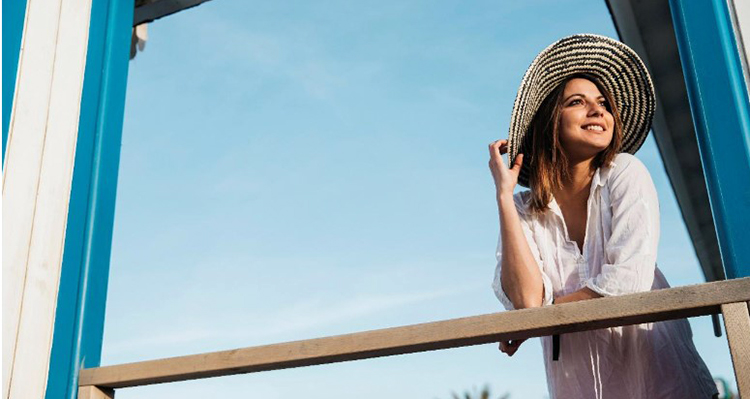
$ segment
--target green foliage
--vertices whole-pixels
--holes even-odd
[[[489,386],[485,385],[478,393],[475,387],[472,392],[466,391],[461,395],[455,392],[452,393],[452,399],[492,399]],[[506,393],[494,399],[509,399],[511,394]]]

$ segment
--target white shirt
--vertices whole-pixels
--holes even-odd
[[[586,287],[604,296],[621,295],[670,287],[656,265],[659,230],[659,210],[657,194],[647,168],[634,156],[622,153],[609,166],[600,168],[594,173],[587,205],[587,222],[582,254],[575,242],[569,239],[562,213],[556,201],[552,200],[548,210],[541,214],[534,214],[529,210],[530,191],[515,193],[514,200],[528,244],[541,270],[544,290],[543,306],[550,305],[554,297],[560,297]],[[585,398],[711,398],[717,391],[710,373],[694,347],[691,329],[686,319],[618,327],[561,335],[559,361],[552,361],[552,337],[541,337],[550,399]],[[513,310],[513,305],[502,289],[500,281],[502,245],[499,239],[496,255],[498,261],[493,284],[495,294],[508,310]]]

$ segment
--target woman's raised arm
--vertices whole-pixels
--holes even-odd
[[[502,302],[502,296],[506,296],[512,304],[514,309],[519,309],[540,306],[546,302],[551,302],[551,298],[545,298],[545,286],[540,266],[531,249],[515,204],[513,193],[518,177],[522,162],[522,154],[517,157],[512,168],[508,168],[504,163],[501,156],[507,152],[507,140],[499,140],[489,145],[490,155],[490,168],[495,182],[499,216],[501,241],[499,250],[502,254],[499,258],[498,270],[499,286],[494,287]]]

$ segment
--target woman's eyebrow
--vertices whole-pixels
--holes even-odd
[[[576,96],[585,97],[583,98],[587,97],[583,94],[579,93],[574,93],[565,98],[564,102],[569,100],[571,98]],[[602,99],[602,98],[606,99],[604,95],[600,95],[595,99]]]

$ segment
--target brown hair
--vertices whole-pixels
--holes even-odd
[[[610,163],[621,148],[622,136],[622,123],[612,95],[601,84],[598,78],[589,74],[575,74],[568,77],[561,83],[545,98],[531,122],[521,153],[530,154],[529,183],[531,190],[531,200],[530,207],[533,212],[541,213],[548,209],[548,205],[551,201],[553,190],[562,188],[564,182],[570,178],[568,159],[562,148],[560,141],[560,129],[563,95],[566,84],[572,79],[581,78],[588,80],[595,84],[606,100],[606,109],[614,116],[614,128],[612,141],[609,146],[595,157],[592,163],[592,168],[597,168]]]

